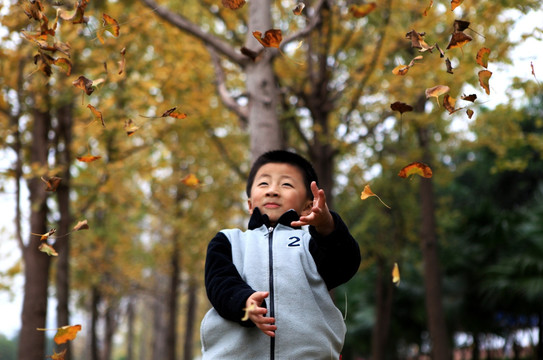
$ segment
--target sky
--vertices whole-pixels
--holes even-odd
[[[491,64],[489,68],[493,73],[491,80],[492,104],[485,104],[489,107],[493,107],[501,103],[505,103],[518,94],[506,90],[514,76],[530,81],[535,79],[532,74],[531,63],[533,64],[537,78],[540,84],[543,80],[543,60],[542,41],[528,40],[521,43],[513,55],[513,65],[507,66],[498,66],[494,68]],[[0,274],[15,264],[21,256],[17,243],[13,236],[14,206],[14,190],[12,184],[0,184],[5,188],[5,192],[0,192],[0,233],[2,237],[0,244]],[[21,326],[20,316],[22,308],[23,280],[22,276],[18,276],[13,281],[10,291],[0,291],[0,309],[2,316],[0,323],[0,334],[4,334],[10,337],[15,335]],[[541,25],[541,18],[543,18],[543,11],[529,14],[519,19],[514,29],[509,33],[514,40],[519,40],[523,33],[531,32],[535,28]],[[0,171],[6,171],[13,159],[5,158],[0,158]],[[48,314],[55,314],[55,301],[51,298]],[[55,319],[49,315],[47,327],[55,327]],[[27,202],[28,194],[24,193],[22,197],[23,201]],[[23,210],[28,208],[28,203],[22,203]],[[28,216],[25,215],[23,223],[28,222]],[[28,239],[28,234],[25,233],[24,239]],[[22,185],[23,190],[26,191],[26,185]],[[520,95],[516,100],[521,101]],[[540,35],[543,39],[543,31]]]

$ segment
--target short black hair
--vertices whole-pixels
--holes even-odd
[[[311,163],[303,157],[293,152],[282,150],[273,150],[260,155],[252,166],[247,180],[246,191],[247,196],[251,197],[251,190],[256,174],[261,167],[269,163],[280,163],[292,165],[298,168],[302,172],[305,188],[306,186],[307,197],[311,198],[312,191],[310,186],[312,181],[315,181],[318,185],[318,177]]]

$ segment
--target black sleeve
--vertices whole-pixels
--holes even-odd
[[[241,277],[232,261],[232,254],[231,245],[228,239],[223,233],[219,232],[210,242],[208,246],[205,265],[205,284],[207,295],[212,305],[223,318],[236,322],[245,327],[252,327],[256,325],[250,320],[242,321],[241,320],[245,313],[242,308],[245,308],[247,298],[255,292]]]
[[[328,291],[348,281],[355,275],[358,270],[361,260],[360,250],[358,244],[349,231],[346,225],[337,213],[331,211],[335,224],[335,228],[333,232],[327,236],[323,236],[318,233],[313,226],[308,227],[312,238],[310,242],[310,251],[315,261],[319,273],[327,284]]]

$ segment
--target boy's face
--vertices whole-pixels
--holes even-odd
[[[294,209],[298,215],[308,215],[314,202],[308,196],[301,171],[296,167],[292,165],[284,163],[269,163],[264,165],[257,171],[251,190],[251,194],[248,201],[249,213],[253,213],[254,208],[258,207],[261,213],[268,215],[272,225],[274,225],[282,214],[291,209]]]

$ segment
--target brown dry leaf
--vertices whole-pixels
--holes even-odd
[[[46,187],[45,191],[52,192],[56,191],[62,179],[59,177],[53,176],[46,180],[42,175],[41,179],[46,185]]]
[[[65,357],[67,352],[67,348],[65,349],[59,353],[57,353],[54,351],[53,355],[48,355],[47,357],[52,359],[53,360],[65,360]]]
[[[406,75],[409,69],[409,66],[405,65],[397,65],[392,71],[393,74],[395,75],[399,75],[401,76]]]
[[[82,89],[87,95],[91,95],[92,94],[94,90],[93,85],[93,81],[81,75],[82,76],[79,76],[77,80],[73,81],[73,85],[78,88]]]
[[[73,11],[61,10],[60,11],[59,15],[63,20],[70,21],[74,24],[88,23],[89,18],[84,16],[85,10],[89,0],[78,0],[76,7]]]
[[[434,0],[430,0],[430,1],[429,5],[426,8],[423,13],[423,16],[428,16],[428,13],[429,11],[432,7],[434,2],[432,1]]]
[[[403,114],[404,112],[408,112],[413,111],[413,107],[407,104],[402,102],[397,101],[390,105],[390,106],[393,111],[397,111],[401,113],[399,114]]]
[[[448,110],[449,114],[453,114],[454,113],[464,108],[455,108],[456,99],[453,98],[448,95],[450,94],[445,94],[443,101],[443,103],[444,107]]]
[[[479,81],[480,85],[484,88],[488,96],[490,94],[490,90],[489,83],[490,77],[492,76],[492,72],[488,70],[482,70],[478,72]]]
[[[31,233],[31,234],[36,236],[40,236],[40,240],[42,241],[46,241],[52,235],[56,233],[56,229],[55,228],[51,228],[47,233],[41,234]]]
[[[462,4],[464,0],[451,0],[451,11],[454,11],[454,9]]]
[[[472,94],[468,95],[462,95],[461,99],[467,101],[473,102],[477,99],[477,95],[475,94]]]
[[[471,41],[472,41],[472,37],[460,31],[458,32],[453,33],[450,41],[446,49],[461,48],[466,44]]]
[[[371,3],[367,3],[358,5],[354,4],[350,6],[349,10],[355,18],[361,18],[366,16],[373,11],[374,11],[377,6],[378,5],[374,2],[369,2]]]
[[[364,200],[368,198],[373,196],[377,197],[380,202],[386,207],[390,209],[390,207],[381,200],[379,196],[374,193],[373,192],[370,187],[369,185],[366,185],[360,196],[361,200]]]
[[[478,52],[476,56],[476,61],[477,63],[485,68],[489,67],[488,66],[488,58],[491,51],[491,50],[485,47],[482,47]]]
[[[124,128],[127,134],[127,136],[131,136],[140,128],[134,124],[133,120],[129,118],[128,120],[125,120]]]
[[[245,0],[222,0],[222,4],[227,8],[234,10],[238,9],[244,6],[246,2]]]
[[[413,49],[414,48],[418,48],[420,52],[423,52],[429,50],[429,51],[433,50],[434,46],[430,46],[425,42],[423,38],[425,35],[425,33],[419,33],[414,30],[409,31],[411,32],[406,33],[406,38],[412,39],[411,40]]]
[[[78,221],[78,223],[74,226],[73,231],[85,230],[89,229],[89,227],[86,219],[84,220]]]
[[[399,177],[406,178],[410,176],[414,176],[416,174],[422,177],[427,178],[431,178],[433,174],[431,168],[427,165],[421,162],[414,162],[407,165],[401,169],[398,175]]]
[[[105,129],[105,124],[102,113],[93,106],[90,104],[87,105],[87,106],[91,111],[94,117],[93,123],[95,121],[100,121],[102,125]]]
[[[471,119],[474,113],[475,112],[471,109],[467,109],[466,112],[468,116],[469,119]]]
[[[439,107],[439,96],[444,94],[447,93],[450,89],[448,86],[444,85],[437,85],[437,86],[430,88],[429,88],[425,90],[426,98],[435,97]]]
[[[126,64],[125,56],[126,52],[126,48],[123,48],[120,52],[121,56],[121,60],[119,62],[118,60],[119,68],[118,75],[120,75],[124,72]]]
[[[279,48],[279,46],[282,40],[282,33],[280,29],[269,29],[271,30],[267,30],[264,34],[264,38],[262,38],[262,33],[258,31],[253,31],[253,36],[265,47],[272,47]]]
[[[61,58],[54,59],[53,62],[54,65],[60,67],[68,76],[71,74],[72,66],[70,60],[61,57]]]
[[[448,73],[453,74],[453,68],[450,60],[449,59],[448,57],[445,61],[446,66],[447,70]]]
[[[305,4],[303,2],[299,2],[293,10],[294,15],[300,16],[301,15],[304,8],[305,8]]]
[[[469,21],[461,20],[455,20],[453,24],[454,32],[461,32],[469,28],[470,23]]]

